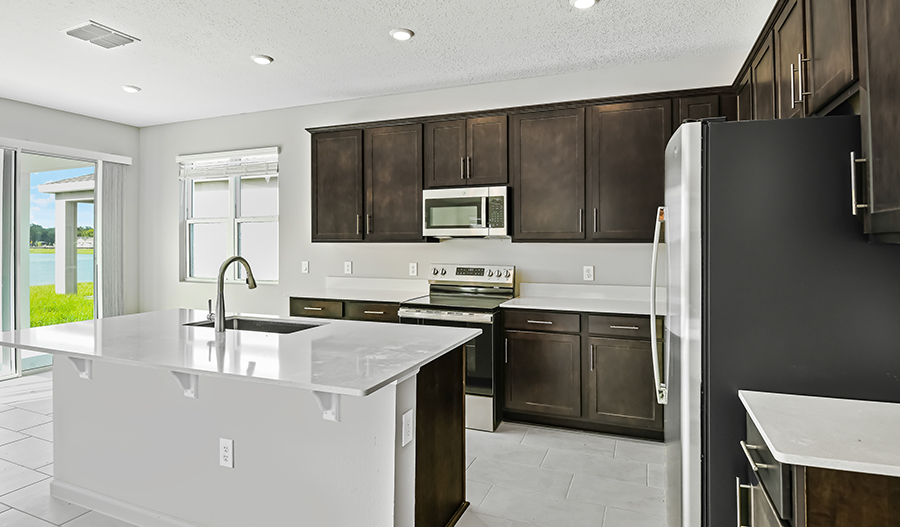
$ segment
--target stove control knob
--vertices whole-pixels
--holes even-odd
[[[494,273],[492,270],[489,270],[488,273],[488,277],[493,277]]]
[[[435,275],[437,275],[439,272],[437,268],[433,268],[432,270],[432,274]]]
[[[442,268],[440,272],[441,275],[446,275],[446,269],[444,268]]]
[[[505,272],[505,277],[508,278],[511,276],[511,272],[508,268]]]

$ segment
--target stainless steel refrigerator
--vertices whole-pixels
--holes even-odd
[[[744,410],[736,394],[741,389],[895,402],[900,402],[900,246],[869,242],[852,206],[852,152],[860,156],[860,120],[854,116],[767,121],[686,123],[680,127],[666,149],[666,193],[658,228],[664,235],[666,250],[658,266],[667,273],[668,301],[664,348],[658,351],[660,367],[656,392],[667,403],[666,420],[669,526],[729,527],[737,525],[736,478],[748,484],[752,477],[739,445],[745,431]]]

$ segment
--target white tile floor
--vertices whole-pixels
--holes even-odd
[[[590,433],[504,423],[494,434],[467,429],[467,498],[471,504],[458,527],[664,527],[665,485],[664,449],[661,444]],[[49,485],[53,474],[52,443],[52,377],[50,372],[0,383],[0,527],[134,527],[129,524],[49,496]]]

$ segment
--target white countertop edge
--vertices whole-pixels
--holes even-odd
[[[786,454],[774,448],[773,443],[753,411],[750,404],[744,396],[745,393],[769,393],[750,390],[739,390],[738,395],[745,409],[760,433],[773,457],[779,462],[794,465],[872,474],[896,477],[900,477],[900,466],[887,466],[883,464],[868,463],[804,455]]]
[[[649,316],[649,301],[613,299],[583,298],[539,297],[524,297],[520,296],[503,303],[500,307],[506,309],[514,309],[585,312],[603,314],[616,314]],[[665,302],[657,299],[656,312],[657,316],[666,316],[667,311]]]

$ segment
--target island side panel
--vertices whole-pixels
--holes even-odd
[[[465,500],[465,450],[464,357],[463,348],[459,347],[421,368],[417,377],[416,454],[416,527],[432,526],[442,527],[450,523]]]
[[[415,527],[416,483],[416,457],[417,439],[414,433],[411,442],[404,446],[402,442],[403,414],[410,411],[415,417],[417,405],[417,387],[418,377],[416,375],[396,384],[396,414],[395,435],[397,439],[395,443],[395,482],[394,527]]]
[[[244,527],[254,525],[386,526],[394,523],[397,401],[395,384],[390,385],[367,397],[342,397],[342,423],[325,421],[310,391],[239,380],[200,377],[198,399],[186,398],[168,370],[126,366],[94,361],[93,380],[80,379],[67,360],[59,360],[54,369],[55,479],[61,489],[83,489],[108,499],[107,505],[82,497],[70,500],[102,511],[109,504],[129,504],[204,527]],[[218,438],[234,439],[234,469],[219,466]],[[149,524],[126,518],[137,524]]]

